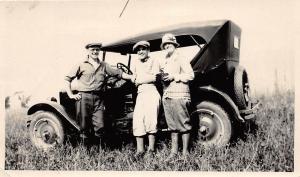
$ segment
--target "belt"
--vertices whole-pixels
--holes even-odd
[[[79,91],[82,93],[93,94],[100,95],[98,94],[103,94],[104,92],[103,91],[95,90],[93,91]]]

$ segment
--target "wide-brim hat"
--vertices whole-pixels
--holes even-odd
[[[142,46],[148,49],[150,48],[150,43],[147,41],[140,41],[136,43],[133,47],[133,51],[135,52],[138,47],[141,46]]]
[[[97,47],[101,48],[102,47],[102,43],[90,43],[86,45],[85,48],[88,49],[92,47]]]
[[[162,42],[160,46],[162,50],[163,48],[164,50],[164,45],[167,44],[172,44],[176,47],[179,47],[180,46],[177,42],[176,38],[173,34],[169,33],[165,34],[162,38]]]

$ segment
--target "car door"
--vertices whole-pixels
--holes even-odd
[[[129,81],[124,81],[126,80],[110,77],[107,80],[107,85],[105,97],[106,118],[106,122],[107,126],[110,131],[114,131],[114,133],[123,133],[121,132],[132,133],[132,117],[135,103],[136,93],[136,88],[134,84]],[[120,63],[129,69],[130,67],[130,55],[122,55],[117,53],[107,52],[105,56],[105,60],[109,65],[115,69],[120,69],[117,67]]]

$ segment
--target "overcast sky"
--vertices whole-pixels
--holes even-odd
[[[61,85],[64,75],[74,63],[84,59],[85,54],[84,45],[89,42],[106,42],[140,32],[159,27],[184,22],[201,21],[219,19],[230,19],[242,28],[241,51],[241,63],[248,71],[252,88],[256,92],[266,93],[272,91],[274,87],[275,71],[277,69],[280,85],[289,88],[294,86],[295,47],[296,19],[294,12],[295,1],[291,0],[246,0],[242,1],[234,0],[197,0],[191,1],[151,0],[130,0],[121,18],[119,16],[127,0],[111,0],[94,2],[0,2],[0,57],[1,61],[0,72],[1,85],[4,89],[4,94],[10,94],[15,91],[23,90],[29,93],[39,96],[55,92]]]

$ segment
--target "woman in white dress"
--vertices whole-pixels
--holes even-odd
[[[155,85],[156,77],[159,72],[159,65],[154,59],[149,56],[150,48],[150,43],[146,41],[140,41],[133,46],[133,50],[137,52],[138,58],[133,68],[133,72],[135,76],[134,82],[138,88],[138,93],[137,97],[133,115],[133,134],[136,138],[137,146],[137,151],[135,156],[142,156],[145,154],[144,141],[144,137],[147,136],[148,138],[149,144],[147,152],[150,154],[153,154],[155,149],[155,135],[157,131],[157,120],[161,101],[161,97]]]

